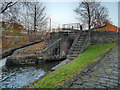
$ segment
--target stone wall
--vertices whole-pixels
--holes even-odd
[[[35,55],[31,55],[23,56],[11,56],[13,55],[7,57],[6,66],[10,66],[19,65],[24,65],[27,64],[25,65],[30,64],[35,64],[36,62],[36,65],[39,61]]]
[[[76,33],[72,33],[68,32],[70,33],[66,32],[62,32],[56,33],[57,32],[53,32],[51,33],[50,34],[50,39],[58,39],[63,38],[62,42],[60,44],[60,53],[63,52],[66,54],[68,53],[68,51],[70,48],[73,42],[76,35]]]
[[[70,38],[74,39],[76,37],[77,33],[68,32],[70,33],[66,32],[53,32],[51,33],[50,34],[50,39],[54,39],[63,38]]]
[[[116,43],[118,40],[118,33],[111,31],[91,31],[90,34],[91,44],[96,44],[109,43]]]
[[[39,41],[29,44],[19,47],[13,49],[3,52],[2,51],[2,55],[1,53],[0,56],[2,56],[2,58],[4,58],[8,56],[12,55],[12,53],[16,50],[21,49],[25,47],[33,45],[41,42],[45,40],[40,40],[42,41]]]
[[[60,33],[56,32],[52,32],[51,34],[50,32],[50,36],[49,40],[51,41],[55,41],[49,46],[51,47],[46,48],[45,51],[41,52],[38,52],[37,55],[39,57],[41,57],[45,60],[56,60],[62,58],[66,58],[68,51],[70,48],[76,35],[75,34],[75,33],[61,32]]]
[[[64,38],[63,42],[60,44],[60,52],[64,53],[62,52],[64,52],[65,55],[67,55],[68,51],[70,48],[73,42],[73,39],[71,38]]]

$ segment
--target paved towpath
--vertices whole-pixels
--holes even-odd
[[[119,75],[118,70],[118,46],[116,46],[116,47],[112,49],[110,53],[107,55],[97,64],[90,70],[85,74],[81,75],[81,74],[76,75],[73,79],[72,77],[67,83],[66,82],[64,86],[66,87],[73,88],[118,88],[118,75],[119,77],[118,73]],[[120,82],[119,83],[120,85]]]

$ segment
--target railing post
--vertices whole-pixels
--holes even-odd
[[[80,25],[80,30],[82,30],[82,25]]]
[[[72,28],[73,29],[74,29],[73,25]]]

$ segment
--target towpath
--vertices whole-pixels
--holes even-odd
[[[117,77],[120,77],[118,70],[119,69],[120,69],[119,67],[118,69],[119,64],[118,66],[118,46],[116,46],[116,47],[112,49],[110,53],[103,58],[100,62],[93,67],[88,72],[84,74],[83,75],[79,74],[72,78],[66,83],[64,85],[65,87],[70,88],[118,88],[120,84],[119,78]]]

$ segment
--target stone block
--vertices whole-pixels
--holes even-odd
[[[63,61],[62,62],[51,69],[53,71],[57,69],[66,64],[71,61],[68,59],[67,59]]]
[[[80,85],[84,84],[82,83],[84,82],[80,79],[78,79],[75,83],[75,84]]]

